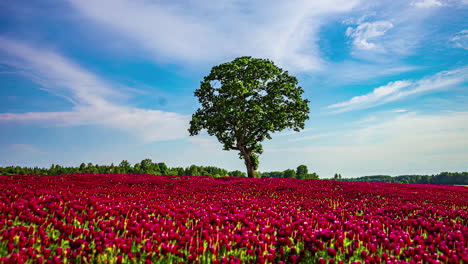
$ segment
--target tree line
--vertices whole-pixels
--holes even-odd
[[[285,171],[261,172],[257,172],[257,174],[263,178],[287,178],[308,179],[319,179],[319,175],[316,173],[309,173],[306,165],[299,165],[296,170],[290,169],[286,169]]]
[[[103,174],[112,173],[135,174],[170,175],[181,175],[202,176],[223,177],[227,176],[246,177],[246,173],[239,170],[231,171],[212,166],[202,166],[192,165],[188,167],[168,167],[164,162],[154,162],[150,159],[145,159],[138,163],[132,164],[125,159],[117,165],[101,165],[89,163],[81,163],[79,167],[69,167],[52,164],[49,168],[31,167],[12,166],[0,167],[0,175],[56,175],[78,173],[86,173]],[[296,170],[288,169],[281,172],[277,171],[271,172],[258,172],[256,177],[283,178],[316,179],[320,177],[315,173],[309,174],[306,165],[299,165]]]
[[[402,175],[398,176],[380,175],[366,176],[355,178],[339,178],[335,176],[332,180],[348,181],[371,182],[385,182],[402,183],[425,184],[440,184],[463,185],[468,185],[468,172],[442,172],[438,174],[428,175]]]

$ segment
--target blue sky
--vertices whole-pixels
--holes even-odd
[[[191,114],[200,106],[192,94],[211,67],[244,55],[272,59],[276,64],[296,76],[305,92],[304,97],[310,100],[310,118],[302,132],[284,131],[273,135],[273,139],[263,143],[265,152],[260,158],[260,171],[282,170],[304,164],[324,178],[340,172],[344,177],[378,174],[430,174],[445,171],[468,171],[468,159],[468,1],[430,0],[373,1],[357,0],[299,1],[194,0],[189,1],[97,0],[38,1],[6,0],[0,2],[0,165],[49,166],[53,163],[76,166],[83,162],[103,164],[118,163],[124,159],[134,163],[146,158],[172,166],[211,165],[233,170],[246,168],[234,151],[223,151],[220,143],[205,133],[195,137],[189,137],[187,130]]]

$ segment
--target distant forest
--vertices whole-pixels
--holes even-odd
[[[402,183],[425,184],[440,184],[463,185],[468,185],[468,172],[444,172],[434,175],[402,175],[398,176],[380,175],[366,176],[355,178],[341,178],[340,175],[335,174],[335,177],[331,180],[348,181],[371,182],[387,182]]]
[[[89,163],[83,163],[78,167],[65,167],[58,165],[52,164],[50,168],[10,166],[4,167],[0,167],[0,175],[54,175],[78,173],[88,173],[103,174],[112,173],[135,174],[172,175],[182,175],[205,176],[222,177],[229,176],[246,177],[246,173],[240,170],[230,171],[220,168],[212,166],[202,166],[192,165],[186,168],[180,167],[167,167],[165,163],[160,162],[156,163],[149,159],[145,159],[140,162],[132,165],[128,161],[124,160],[117,165],[101,165]],[[402,183],[425,184],[441,184],[468,185],[468,172],[444,172],[434,175],[404,175],[398,176],[380,175],[366,176],[354,178],[342,178],[341,174],[335,174],[333,178],[325,179],[326,180],[348,181],[371,182],[387,182]],[[319,179],[318,173],[309,173],[306,165],[301,165],[294,169],[287,169],[283,171],[263,172],[257,172],[257,176],[263,178],[286,178],[309,179]]]
[[[119,165],[101,165],[89,163],[83,163],[78,167],[66,167],[54,164],[49,168],[10,166],[4,167],[0,167],[0,175],[56,175],[78,173],[88,173],[103,174],[112,173],[135,174],[170,175],[181,175],[204,176],[222,177],[229,176],[246,177],[246,173],[239,170],[231,171],[212,166],[202,166],[192,165],[186,168],[180,167],[169,168],[162,162],[156,163],[149,159],[145,159],[140,162],[132,165],[124,159]],[[277,171],[271,172],[257,172],[257,177],[282,178],[317,179],[320,177],[315,173],[309,174],[306,165],[300,165],[296,170],[290,169],[281,172]]]

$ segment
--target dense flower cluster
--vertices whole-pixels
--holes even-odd
[[[380,183],[368,183],[286,179],[253,179],[230,177],[162,176],[109,174],[105,175],[74,174],[54,176],[0,176],[0,263],[300,263],[468,263],[468,187]]]

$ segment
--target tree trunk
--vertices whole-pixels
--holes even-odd
[[[256,173],[255,170],[252,157],[250,153],[244,148],[241,148],[241,152],[244,158],[244,160],[247,170],[247,174],[249,178],[255,178]]]
[[[252,163],[247,163],[247,161],[244,163],[246,164],[247,172],[249,178],[255,178],[256,174],[256,172]],[[249,159],[250,161],[250,158]]]

